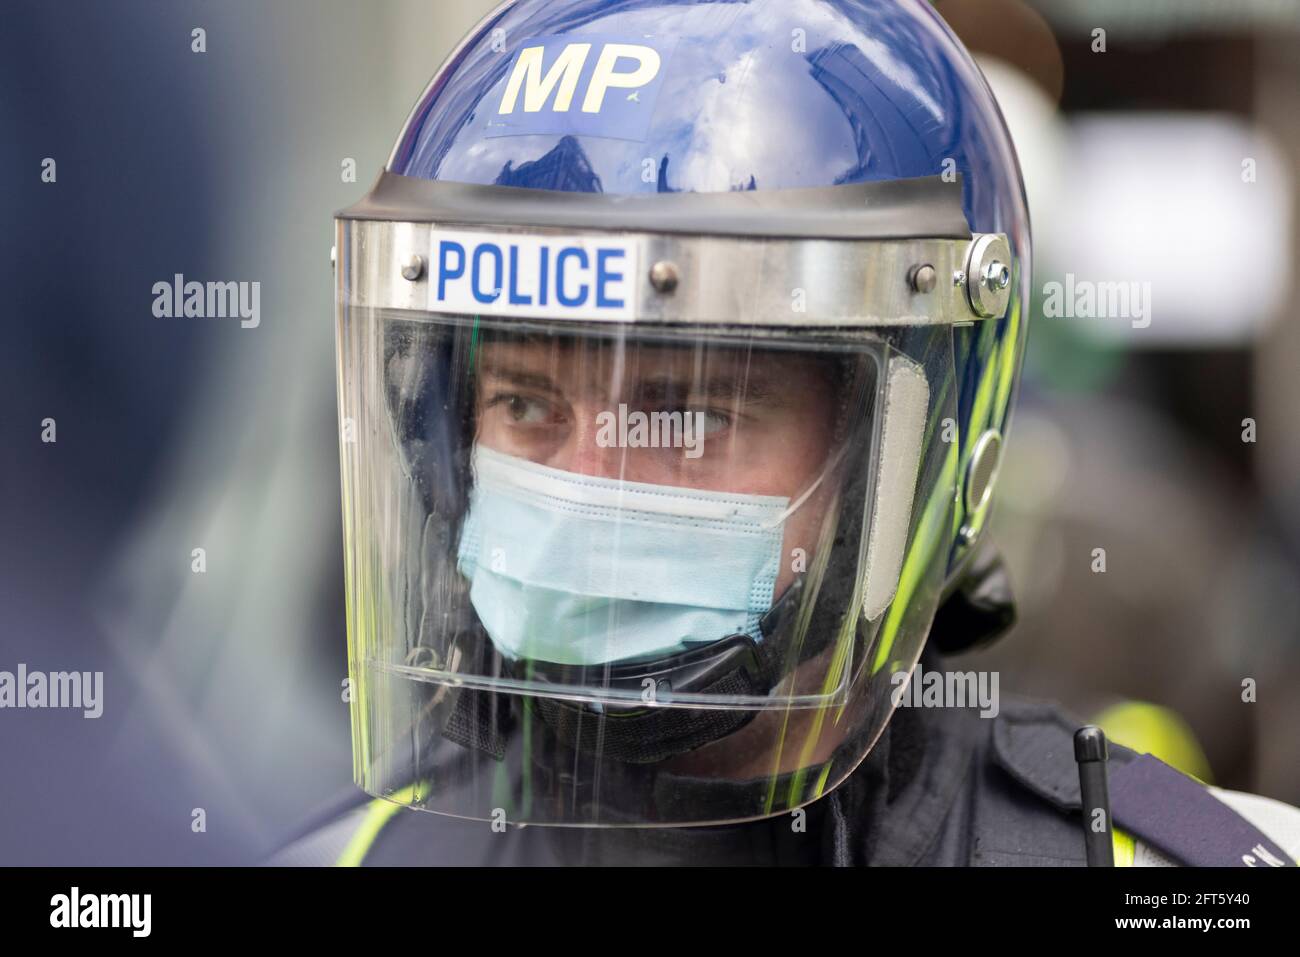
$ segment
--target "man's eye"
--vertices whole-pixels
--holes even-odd
[[[555,417],[551,405],[544,401],[516,394],[505,394],[492,398],[490,406],[499,406],[503,408],[507,417],[512,423],[520,425],[541,425],[553,421]]]
[[[697,428],[706,436],[725,431],[733,425],[733,416],[729,413],[710,408],[703,408],[679,407],[672,409],[666,409],[662,411],[681,416],[681,421],[693,429]]]
[[[702,417],[696,421],[703,421],[703,434],[708,435],[724,431],[730,427],[732,423],[730,415],[711,409],[694,410]]]

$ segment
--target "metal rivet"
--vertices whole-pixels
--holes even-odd
[[[924,264],[913,268],[910,273],[909,280],[912,289],[918,293],[927,294],[933,291],[937,283],[937,272],[931,264]]]
[[[409,281],[415,282],[420,279],[424,272],[425,266],[425,261],[423,257],[417,254],[413,254],[403,263],[401,271],[402,276]]]
[[[663,294],[671,293],[677,288],[679,277],[676,265],[667,261],[659,261],[652,266],[649,276],[652,286],[659,292]]]

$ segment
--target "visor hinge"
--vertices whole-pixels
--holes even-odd
[[[968,303],[973,313],[979,318],[1001,318],[1007,310],[1011,293],[1012,269],[1012,258],[1006,237],[1001,234],[984,234],[976,236],[971,245],[967,259],[965,272],[954,275],[954,281],[964,286]]]

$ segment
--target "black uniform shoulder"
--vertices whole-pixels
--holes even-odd
[[[923,864],[992,866],[1066,866],[1086,863],[1079,811],[1081,806],[1077,767],[1073,754],[1073,733],[1082,724],[1053,703],[1004,695],[998,715],[985,720],[973,711],[963,712],[972,744],[972,760],[969,780]],[[1137,756],[1127,748],[1112,747],[1110,760],[1116,765],[1127,764]]]
[[[1074,759],[1073,736],[1082,723],[1054,704],[1017,698],[1004,700],[1004,706],[983,735],[962,818],[944,822],[950,846],[960,847],[960,836],[966,836],[967,861],[971,865],[1068,865],[1085,863],[1078,767]],[[1204,866],[1287,866],[1300,855],[1300,811],[1270,799],[1212,788],[1153,757],[1113,743],[1109,747],[1109,819],[1128,847],[1128,863]]]

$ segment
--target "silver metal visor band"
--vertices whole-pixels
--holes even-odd
[[[375,193],[337,219],[336,263],[339,303],[352,307],[556,320],[812,327],[864,327],[962,324],[1005,315],[1015,269],[1005,236],[968,233],[953,225],[951,203],[961,192],[920,181],[772,192],[760,201],[751,194],[645,197],[538,196],[542,191],[418,182],[386,174]],[[913,227],[939,229],[939,235],[906,236],[904,210],[878,208],[903,199],[922,198]],[[404,195],[417,187],[429,205],[375,199],[395,179]],[[663,212],[671,206],[681,213],[673,229],[688,221],[705,234],[668,231]],[[871,211],[849,216],[830,210],[837,199]],[[628,224],[620,228],[591,228],[596,221]]]

